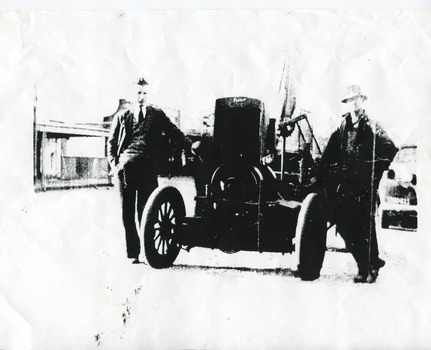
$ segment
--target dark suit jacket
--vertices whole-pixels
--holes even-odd
[[[169,137],[173,142],[182,147],[184,142],[184,137],[180,130],[173,124],[162,110],[152,106],[147,106],[146,113],[145,127],[144,134],[146,147],[145,152],[149,158],[157,158],[157,151],[160,147],[160,143],[163,133]],[[134,116],[132,110],[121,110],[116,113],[113,118],[110,135],[108,141],[108,156],[111,166],[117,166],[120,154],[129,146],[133,132],[133,122]]]
[[[319,165],[318,175],[318,179],[320,183],[329,195],[335,195],[340,188],[344,188],[348,191],[357,192],[369,192],[373,183],[374,192],[377,190],[378,184],[383,173],[389,166],[398,150],[397,148],[379,123],[372,121],[365,115],[360,119],[358,127],[358,134],[356,139],[359,155],[359,159],[355,166],[359,169],[357,172],[364,175],[361,188],[350,188],[353,185],[347,182],[345,178],[346,171],[342,167],[346,151],[347,133],[347,129],[352,127],[351,117],[349,113],[344,119],[339,128],[332,134],[330,138]]]

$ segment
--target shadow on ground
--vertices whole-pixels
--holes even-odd
[[[170,269],[174,270],[207,271],[214,272],[218,272],[222,273],[228,271],[236,271],[256,273],[262,275],[268,275],[285,276],[296,277],[296,271],[288,268],[257,268],[241,267],[219,266],[214,266],[192,265],[179,264],[174,266]]]

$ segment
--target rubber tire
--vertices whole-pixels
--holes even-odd
[[[326,249],[327,225],[325,205],[326,197],[315,193],[310,193],[303,201],[298,218],[296,233],[299,254],[298,263],[298,276],[303,280],[311,281],[320,277],[320,271],[322,267]]]
[[[144,209],[141,228],[141,237],[143,237],[144,251],[144,258],[151,267],[158,269],[171,267],[178,255],[181,247],[178,241],[178,230],[183,222],[185,215],[185,207],[183,199],[180,193],[176,188],[170,186],[158,188],[154,191],[149,198]],[[160,229],[158,237],[156,234],[157,230],[154,226],[158,223],[161,228],[159,217],[159,209],[162,216],[164,203],[169,203],[169,206],[164,207],[164,211],[169,213],[169,218],[171,211],[167,208],[172,208],[173,216],[171,220],[167,220],[163,227],[168,228],[171,226],[171,232],[164,232],[163,234],[166,239],[162,239]],[[162,251],[160,254],[160,247],[162,247]],[[166,214],[162,217],[166,218]],[[166,243],[166,252],[165,248]]]

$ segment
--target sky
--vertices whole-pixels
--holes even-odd
[[[430,12],[424,11],[232,11],[211,11],[69,12],[9,12],[0,14],[0,28],[7,48],[0,57],[1,67],[7,82],[24,82],[28,94],[37,96],[37,116],[39,120],[53,119],[69,122],[100,122],[102,118],[115,112],[120,98],[130,98],[134,79],[143,75],[150,83],[152,88],[151,100],[154,104],[180,110],[184,127],[197,127],[200,116],[213,112],[216,98],[232,96],[244,96],[258,98],[264,101],[268,117],[279,118],[283,99],[279,87],[284,62],[287,56],[291,67],[290,78],[295,89],[297,102],[296,115],[302,110],[311,111],[309,116],[318,135],[326,136],[340,123],[343,106],[340,102],[349,84],[359,84],[368,99],[366,110],[371,117],[381,122],[399,143],[410,142],[415,139],[420,116],[425,114],[429,107],[430,83],[429,60],[431,48]]]

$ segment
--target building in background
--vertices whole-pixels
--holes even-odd
[[[109,131],[100,124],[90,124],[82,123],[70,124],[51,120],[39,123],[35,119],[34,126],[34,185],[36,191],[43,191],[53,189],[62,189],[91,186],[107,186],[112,185],[106,147]]]

